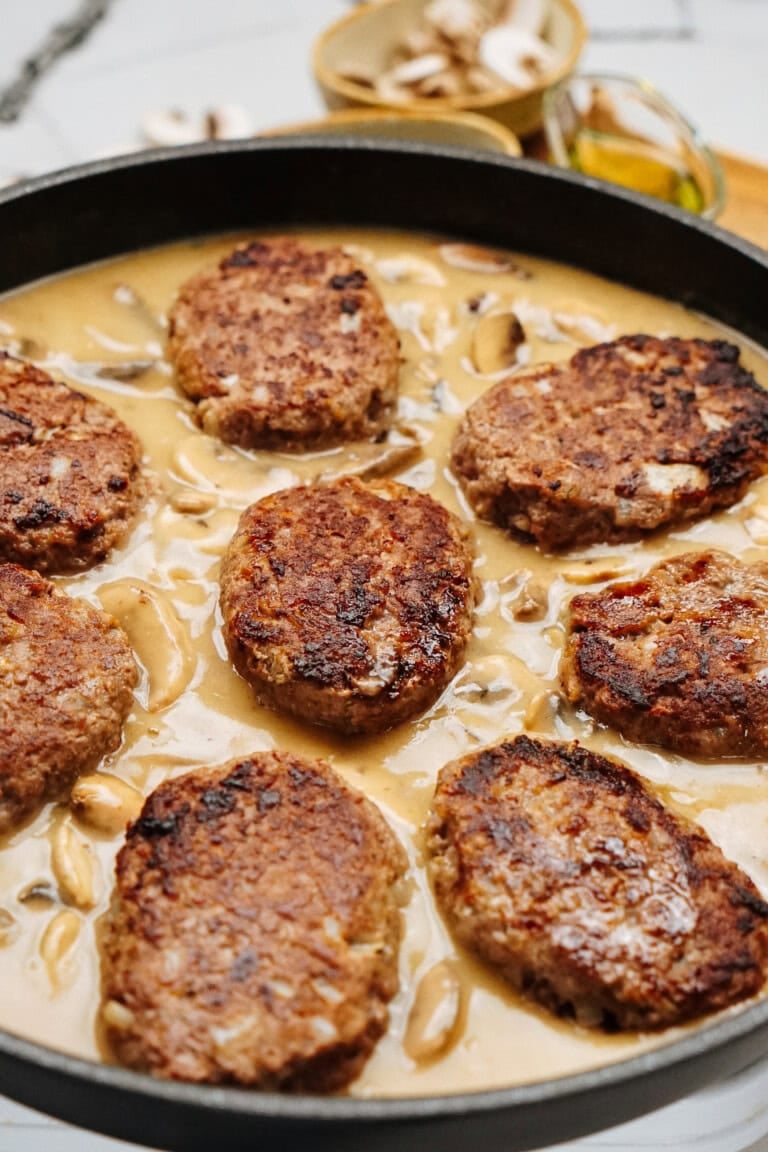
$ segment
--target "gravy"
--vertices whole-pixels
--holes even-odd
[[[403,234],[305,232],[308,242],[348,244],[379,287],[402,339],[399,451],[371,444],[302,457],[232,449],[200,433],[163,357],[164,316],[181,282],[231,249],[234,237],[156,249],[79,271],[0,299],[0,342],[111,405],[142,437],[152,493],[129,540],[102,566],[59,584],[118,615],[136,647],[144,671],[121,748],[101,766],[145,795],[166,777],[275,746],[324,757],[380,806],[408,851],[412,867],[401,956],[401,990],[391,1007],[391,1026],[351,1092],[359,1096],[416,1095],[498,1087],[553,1078],[628,1057],[681,1034],[602,1036],[559,1021],[518,998],[498,977],[454,945],[433,904],[423,868],[421,833],[438,770],[447,760],[521,730],[580,740],[591,749],[620,757],[645,776],[671,807],[698,820],[729,857],[739,862],[768,896],[768,789],[761,764],[698,764],[654,749],[629,745],[564,705],[557,694],[563,607],[573,593],[617,577],[642,573],[664,556],[716,544],[747,560],[763,556],[768,539],[768,479],[755,483],[738,507],[639,543],[550,558],[475,520],[447,469],[450,442],[463,409],[492,382],[471,367],[471,335],[480,312],[513,305],[528,338],[517,354],[523,364],[568,359],[578,347],[630,332],[722,338],[723,329],[678,307],[572,269],[525,257],[508,271],[477,271],[445,262],[438,242]],[[346,740],[284,719],[259,707],[226,658],[217,606],[219,561],[244,507],[275,489],[315,477],[393,465],[396,478],[430,493],[472,524],[483,591],[466,664],[428,714],[382,736]],[[100,995],[95,929],[109,902],[114,858],[123,837],[91,830],[64,804],[49,804],[32,823],[6,838],[0,850],[0,1024],[12,1032],[83,1057],[106,1060],[96,1025]],[[461,1019],[451,1047],[419,1063],[406,1054],[402,1038],[420,980],[446,957],[460,988]],[[77,907],[57,879],[51,856],[65,823],[92,861],[93,907]],[[518,598],[526,579],[547,591],[543,619],[526,619]],[[740,338],[745,364],[768,386],[768,359]]]

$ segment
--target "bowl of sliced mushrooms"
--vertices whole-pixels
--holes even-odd
[[[573,72],[586,39],[586,27],[574,0],[380,0],[360,7],[326,29],[315,44],[313,62],[316,79],[329,109],[369,106],[410,110],[467,110],[491,116],[522,136],[538,130],[542,120],[541,104],[543,92]]]

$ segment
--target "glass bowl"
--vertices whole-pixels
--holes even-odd
[[[552,162],[560,165],[640,191],[692,211],[708,219],[714,219],[724,207],[725,187],[722,170],[716,157],[677,108],[645,80],[610,74],[579,74],[563,81],[544,93],[543,106],[544,128]]]

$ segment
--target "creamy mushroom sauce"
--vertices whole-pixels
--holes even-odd
[[[57,581],[71,593],[107,607],[121,618],[142,661],[143,675],[121,749],[101,767],[146,794],[166,777],[275,746],[324,757],[380,806],[410,854],[412,866],[401,955],[401,991],[391,1007],[391,1026],[351,1092],[363,1096],[436,1093],[497,1087],[555,1077],[624,1058],[681,1034],[605,1036],[557,1020],[516,998],[492,972],[455,947],[433,904],[423,866],[421,833],[439,767],[454,757],[523,730],[565,739],[577,738],[593,749],[619,756],[643,774],[674,809],[698,820],[729,857],[739,862],[768,895],[768,787],[761,764],[696,764],[651,748],[632,746],[559,703],[557,672],[563,635],[560,615],[571,594],[618,576],[641,573],[663,556],[716,544],[747,560],[765,557],[768,543],[768,479],[754,484],[745,500],[734,509],[640,543],[551,558],[474,519],[447,468],[450,441],[463,408],[495,379],[475,373],[469,356],[473,332],[483,311],[514,307],[528,339],[516,352],[521,364],[568,358],[579,346],[626,333],[712,337],[730,334],[681,308],[572,269],[522,257],[507,271],[478,271],[445,262],[439,241],[399,234],[306,232],[307,242],[347,244],[376,282],[401,333],[403,358],[400,420],[423,440],[422,456],[400,461],[399,480],[431,493],[471,524],[477,544],[477,573],[484,591],[466,664],[435,706],[425,716],[380,737],[346,741],[263,710],[228,664],[216,601],[218,564],[243,507],[277,488],[375,462],[383,447],[344,448],[306,458],[231,449],[200,433],[163,357],[164,317],[180,283],[233,247],[233,236],[153,250],[69,274],[0,300],[0,341],[60,377],[113,405],[142,438],[153,492],[130,538],[109,562],[82,576]],[[98,1040],[99,964],[94,934],[112,888],[114,857],[123,836],[94,833],[64,804],[51,804],[29,825],[6,838],[0,854],[0,1024],[13,1032],[80,1056],[109,1059]],[[420,981],[445,956],[454,960],[429,978],[422,995],[443,997],[432,1023],[456,1009],[455,975],[463,991],[452,1047],[419,1064],[406,1054],[405,1027]],[[73,888],[54,858],[64,821],[96,866],[94,908],[73,908]],[[515,599],[527,574],[549,590],[544,620],[516,620]],[[740,338],[744,362],[768,385],[767,357]]]

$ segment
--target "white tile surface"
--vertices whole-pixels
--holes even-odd
[[[21,3],[16,0],[0,0],[0,19],[2,19],[2,36],[0,36],[0,84],[5,83],[11,76],[14,69],[35,46],[42,32],[58,21],[67,17],[73,10],[72,0],[41,0],[43,2]]]
[[[241,102],[251,114],[254,130],[320,115],[323,108],[309,68],[309,47],[320,29],[351,6],[347,0],[124,0],[115,0],[113,9],[84,45],[62,59],[41,83],[21,126],[0,126],[0,174],[37,171],[108,152],[139,141],[141,122],[148,111],[178,107],[194,117],[209,106],[226,101]],[[768,0],[580,0],[594,37],[583,58],[584,67],[645,75],[678,102],[710,141],[768,161],[768,86],[765,82],[765,61],[768,50]],[[7,16],[0,39],[0,84],[11,77],[14,61],[19,62],[52,23],[74,8],[75,0],[0,0],[0,16]]]
[[[100,154],[137,140],[145,112],[177,107],[195,116],[208,107],[228,100],[242,103],[250,112],[255,130],[319,115],[323,110],[307,64],[310,45],[323,26],[350,7],[344,0],[120,0],[83,46],[68,55],[43,81],[18,124],[0,126],[0,176],[37,172]],[[677,101],[710,140],[768,161],[768,86],[765,81],[768,52],[768,0],[581,0],[594,35],[583,60],[584,67],[645,75]],[[687,1147],[709,1152],[768,1152],[768,1065],[716,1091],[709,1092],[619,1129],[562,1148],[561,1152],[683,1152]],[[118,1152],[128,1146],[58,1124],[0,1098],[0,1152]],[[73,13],[77,0],[0,0],[0,88],[53,23]]]
[[[50,168],[61,167],[79,159],[68,142],[61,141],[57,122],[53,125],[33,107],[22,122],[12,125],[0,124],[0,177],[13,177],[35,174]]]
[[[679,35],[689,29],[692,23],[689,5],[679,0],[644,0],[641,7],[634,3],[622,3],[615,0],[582,0],[581,5],[593,34],[618,40],[638,33],[645,37],[655,34]]]
[[[178,108],[196,118],[207,108],[223,102],[241,103],[249,112],[255,131],[321,114],[322,106],[307,65],[311,43],[319,30],[347,7],[336,0],[313,0],[313,4],[295,2],[278,6],[278,16],[267,20],[264,5],[238,3],[201,5],[199,21],[184,20],[184,31],[175,43],[172,38],[173,20],[168,19],[171,9],[180,21],[185,7],[177,0],[164,0],[163,21],[156,37],[151,36],[150,0],[131,0],[116,9],[112,28],[97,29],[93,52],[104,42],[105,58],[71,55],[41,87],[38,105],[59,124],[66,138],[81,157],[108,150],[112,144],[137,140],[142,119],[146,111]],[[214,16],[218,7],[228,12],[228,19],[218,28]],[[244,9],[250,9],[250,18],[246,21]]]
[[[695,24],[698,34],[704,42],[709,41],[728,51],[732,46],[765,47],[768,42],[768,5],[762,0],[728,0],[727,5],[721,0],[695,0]],[[727,88],[722,98],[724,103],[731,103]]]

